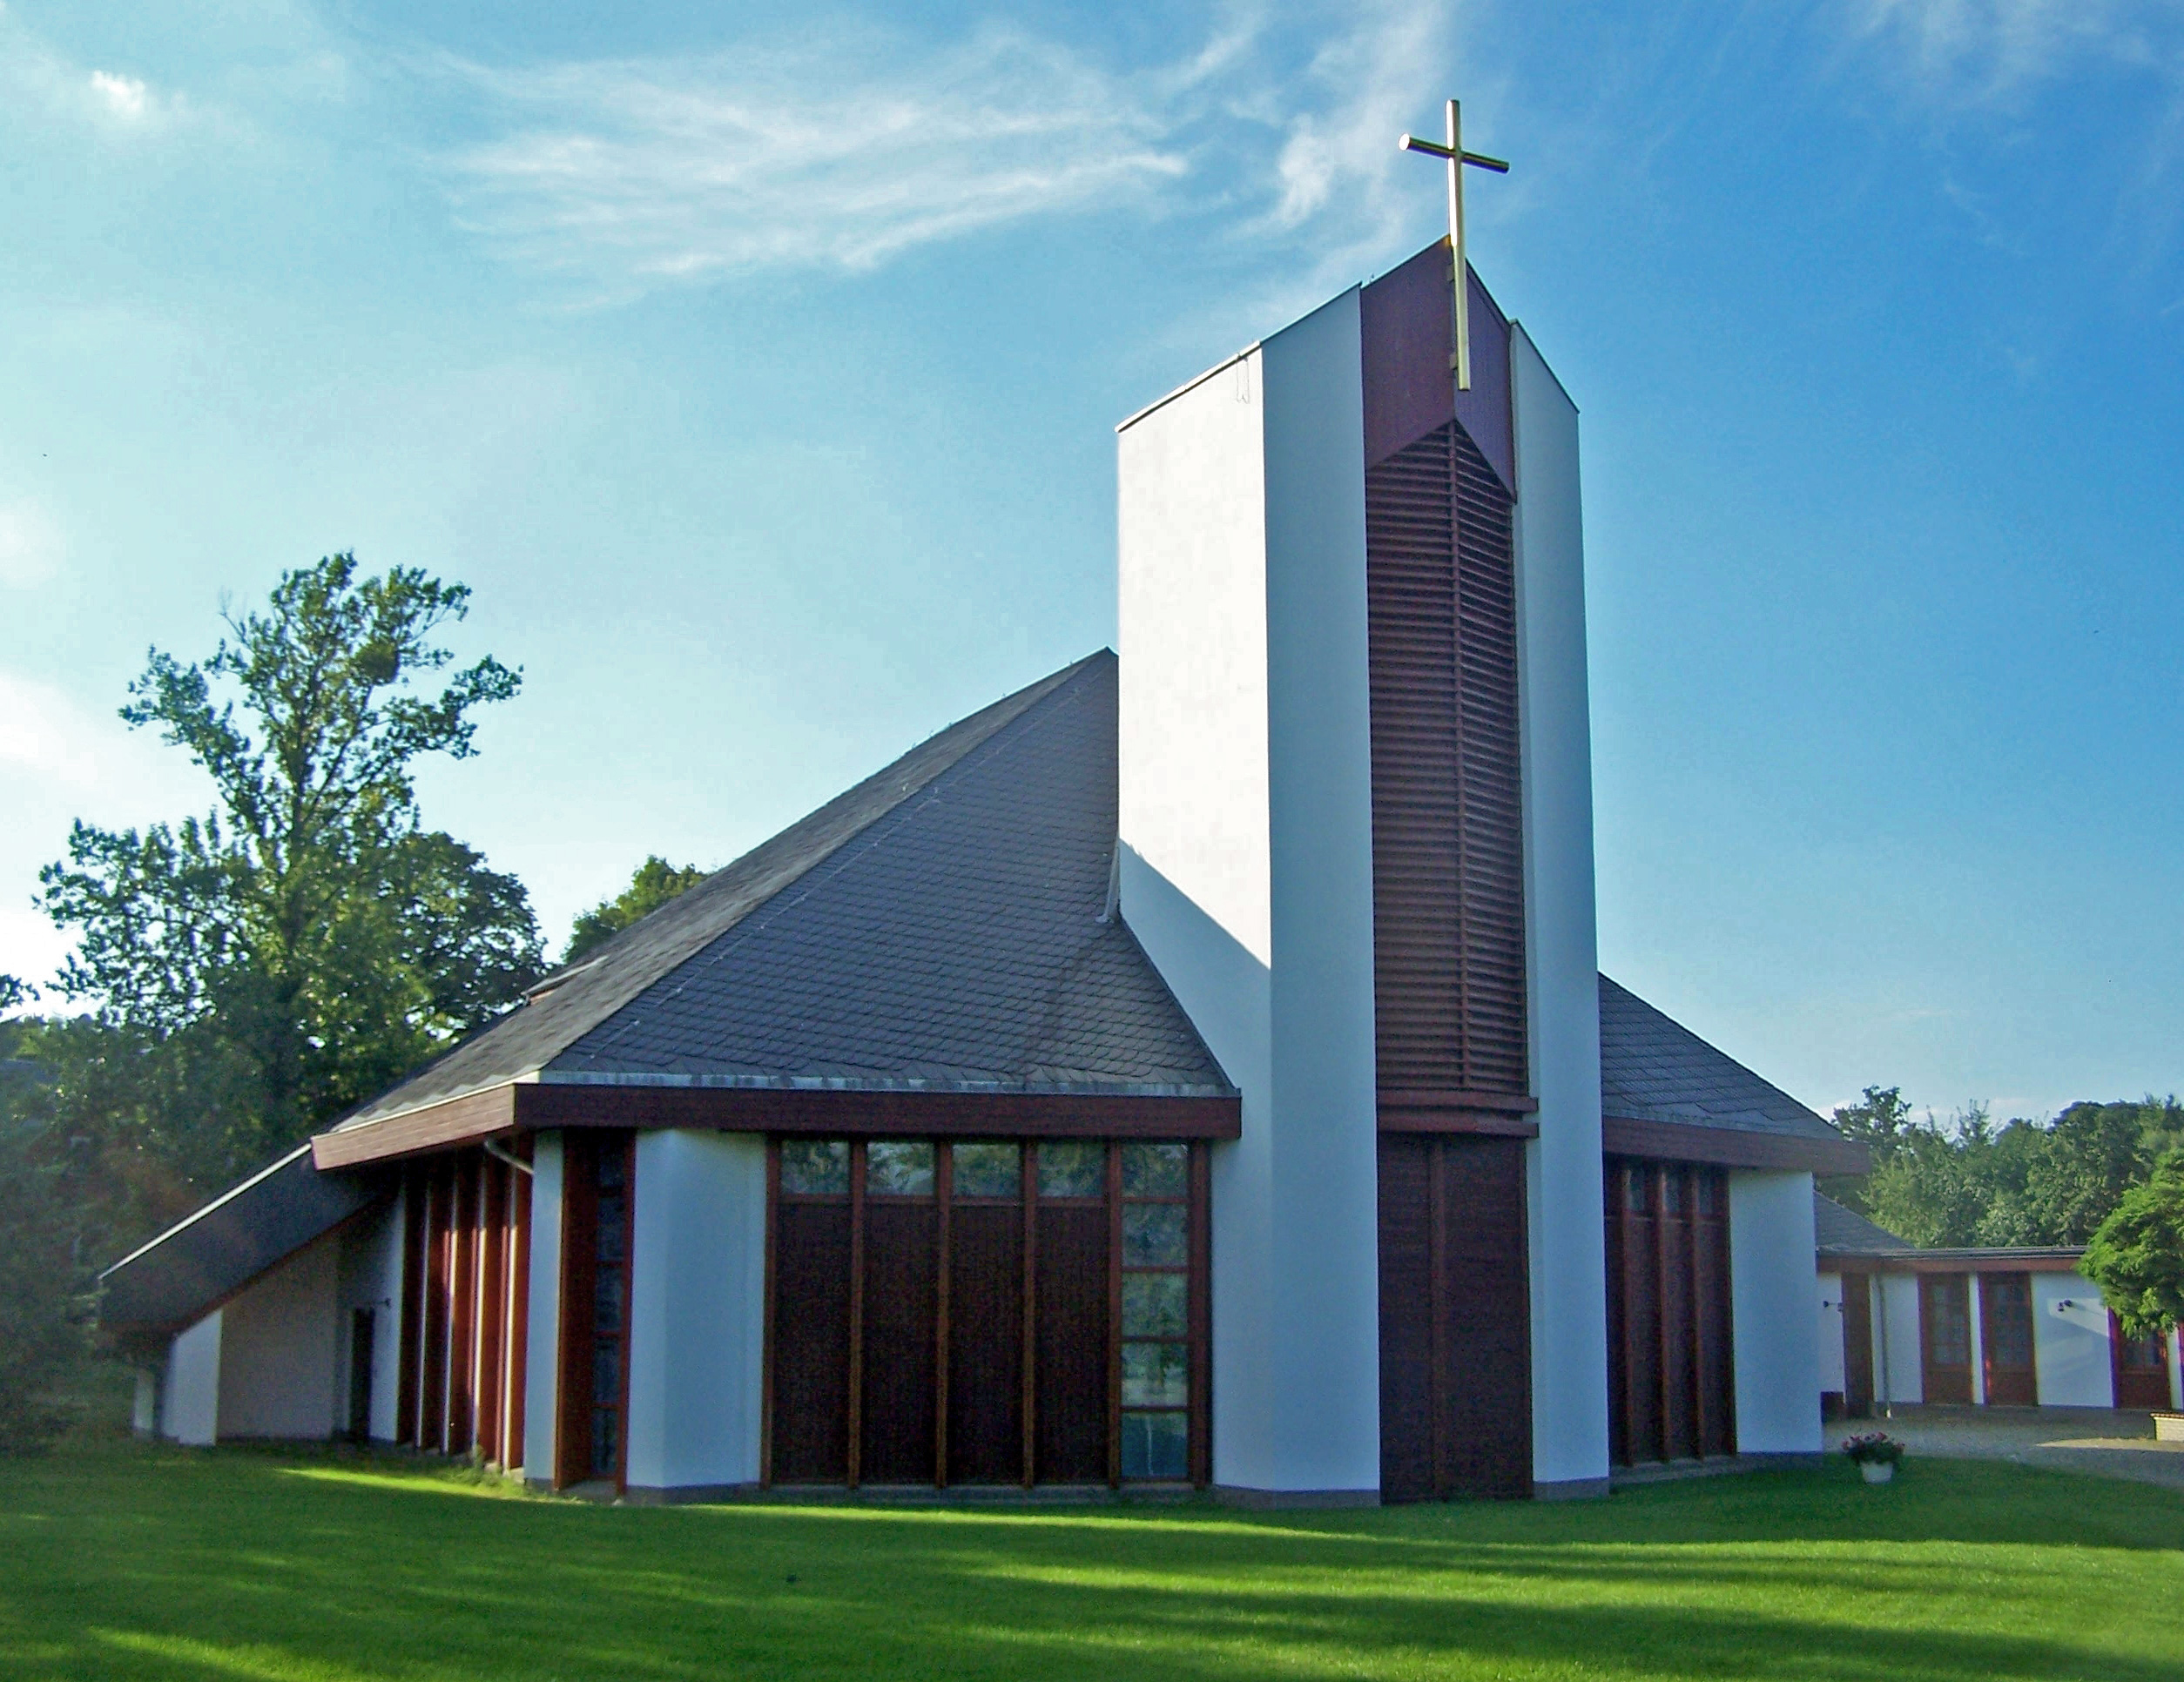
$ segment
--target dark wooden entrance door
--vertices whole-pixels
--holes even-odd
[[[1499,1136],[1386,1134],[1379,1140],[1379,1255],[1382,1499],[1392,1503],[1466,1496],[1528,1497],[1532,1485],[1528,1288],[1523,1141]]]
[[[1605,1177],[1611,1457],[1621,1464],[1718,1457],[1736,1452],[1726,1175],[1718,1169],[1685,1164],[1609,1159]]]
[[[2159,1336],[2127,1340],[2111,1314],[2110,1327],[2114,1381],[2114,1405],[2120,1409],[2167,1410],[2172,1405],[2164,1340]]]
[[[1844,1339],[1844,1409],[1847,1416],[1861,1418],[1871,1416],[1874,1400],[1871,1275],[1848,1273],[1842,1275],[1842,1322]]]
[[[374,1382],[375,1309],[367,1308],[353,1310],[349,1358],[349,1383],[347,1430],[350,1438],[361,1443],[370,1436],[370,1416]]]
[[[1972,1400],[1968,1276],[1962,1275],[1926,1275],[1920,1279],[1923,1393],[1926,1403],[1970,1403]]]
[[[1983,1275],[1980,1281],[1983,1365],[1985,1402],[1991,1405],[2032,1406],[2037,1401],[2030,1275],[2024,1274]]]

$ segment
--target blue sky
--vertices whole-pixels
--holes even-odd
[[[1176,6],[607,8],[6,1],[0,26],[0,970],[44,976],[62,948],[29,900],[71,816],[136,824],[203,804],[195,776],[112,715],[147,646],[206,651],[218,605],[336,547],[468,581],[477,602],[459,643],[525,667],[526,693],[485,725],[481,759],[426,777],[427,813],[528,882],[552,941],[649,851],[720,864],[954,717],[1112,639],[1113,423],[1151,396],[1436,235],[1439,173],[1392,144],[1462,93],[1469,140],[1516,165],[1473,191],[1475,262],[1553,361],[1583,409],[1603,966],[1804,1100],[1824,1107],[1879,1081],[1942,1111],[1982,1098],[2003,1115],[2184,1086],[2184,884],[2176,797],[2184,761],[2184,7],[2112,0],[1824,0],[1816,4]]]

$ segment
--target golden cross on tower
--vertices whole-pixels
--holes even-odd
[[[1443,145],[1405,133],[1399,143],[1399,150],[1424,152],[1446,159],[1449,226],[1453,265],[1454,329],[1455,348],[1451,360],[1459,390],[1471,388],[1468,320],[1468,297],[1462,167],[1468,165],[1506,174],[1510,167],[1507,162],[1463,150],[1459,101],[1453,98],[1446,102],[1446,143]]]

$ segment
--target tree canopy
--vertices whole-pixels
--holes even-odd
[[[2184,1320],[2184,1151],[2168,1156],[2140,1184],[2127,1191],[2093,1236],[2080,1263],[2080,1270],[2097,1284],[2127,1336],[2140,1337],[2162,1333]]]
[[[1924,1245],[2075,1245],[2087,1242],[2127,1192],[2184,1140],[2184,1107],[2174,1098],[2073,1104],[2048,1122],[2016,1119],[1997,1127],[1984,1106],[1973,1104],[1944,1123],[1931,1114],[1916,1120],[1898,1088],[1867,1087],[1858,1103],[1836,1109],[1833,1118],[1848,1136],[1865,1142],[1872,1153],[1873,1172],[1863,1181],[1830,1181],[1823,1188],[1911,1241]]]
[[[711,872],[691,865],[677,869],[659,855],[650,855],[633,874],[630,885],[619,894],[577,915],[563,963],[575,963],[616,933],[700,884]]]
[[[524,888],[463,843],[423,824],[413,780],[420,759],[473,755],[478,709],[515,696],[522,676],[489,656],[458,669],[439,636],[468,612],[469,589],[401,567],[366,577],[346,552],[281,575],[261,610],[223,616],[227,632],[207,659],[186,663],[154,648],[121,716],[187,753],[212,781],[215,804],[206,815],[118,831],[76,823],[64,859],[41,871],[44,909],[77,940],[56,985],[63,997],[92,1007],[87,1020],[48,1026],[48,1043],[72,1100],[104,1083],[98,1113],[200,1189],[254,1167],[513,1004],[540,970],[539,939]]]

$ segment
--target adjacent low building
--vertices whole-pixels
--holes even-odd
[[[2184,1406],[2184,1370],[2176,1336],[2127,1339],[2097,1287],[2077,1271],[2082,1247],[1920,1248],[1838,1203],[1816,1193],[1815,1206],[1823,1406],[1860,1418],[1887,1404],[2092,1407],[2163,1410]]]

